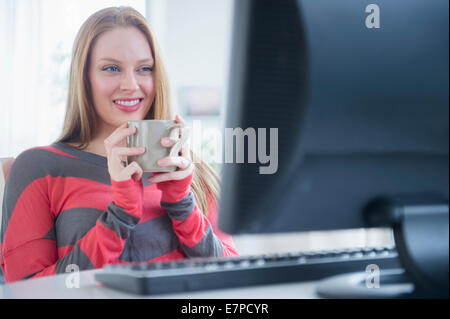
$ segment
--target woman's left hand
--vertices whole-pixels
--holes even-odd
[[[190,149],[188,139],[186,142],[182,144],[180,153],[176,156],[169,157],[165,157],[158,160],[158,165],[163,166],[176,166],[178,170],[171,172],[163,173],[159,173],[152,176],[147,179],[151,183],[156,183],[173,180],[181,180],[191,175],[194,170],[195,166],[192,162],[190,154]],[[179,139],[180,135],[178,138],[163,137],[161,140],[161,145],[165,147],[173,147]],[[174,122],[184,124],[184,122],[178,114]],[[182,132],[182,134],[186,134],[186,132]]]

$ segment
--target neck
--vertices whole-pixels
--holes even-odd
[[[90,141],[88,145],[84,151],[85,151],[98,155],[105,157],[107,156],[103,141],[99,140],[94,140],[94,139]]]
[[[104,144],[105,139],[109,137],[114,131],[117,127],[109,126],[103,126],[98,129],[96,133],[89,143],[85,151],[106,157],[107,156],[106,151]]]

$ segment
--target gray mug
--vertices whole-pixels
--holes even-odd
[[[178,168],[175,166],[158,166],[157,161],[162,158],[169,156],[177,156],[183,144],[187,139],[187,134],[183,134],[176,144],[171,147],[165,147],[161,145],[161,139],[164,137],[175,137],[174,133],[176,133],[178,128],[183,128],[185,124],[177,123],[172,120],[141,120],[137,121],[128,121],[128,127],[136,127],[136,134],[127,137],[127,147],[145,147],[146,151],[144,154],[136,156],[128,156],[128,163],[135,161],[140,165],[144,172],[167,172],[174,171]]]

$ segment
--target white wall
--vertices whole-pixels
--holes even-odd
[[[149,21],[158,42],[163,51],[172,89],[172,99],[175,109],[183,115],[184,111],[179,107],[178,92],[179,88],[186,86],[217,87],[221,88],[223,99],[226,95],[228,71],[233,1],[229,0],[149,0],[150,4],[149,15]],[[201,118],[205,125],[221,123],[222,118]]]
[[[168,14],[166,39],[168,64],[172,84],[175,88],[188,85],[209,86],[216,86],[222,88],[225,92],[227,85],[229,45],[231,30],[231,16],[232,2],[228,0],[192,0],[188,1],[178,0],[168,1]]]

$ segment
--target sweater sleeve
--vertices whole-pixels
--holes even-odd
[[[138,222],[142,213],[142,186],[131,180],[120,182],[112,181],[113,200],[98,218],[94,226],[81,238],[76,242],[72,250],[63,257],[59,258],[55,239],[48,235],[53,231],[55,216],[51,209],[50,200],[48,194],[49,185],[54,177],[47,175],[37,178],[32,178],[23,171],[19,164],[12,167],[7,182],[3,204],[1,256],[1,264],[6,282],[9,282],[66,272],[66,266],[75,265],[81,270],[99,268],[105,264],[115,262],[122,252],[129,233]]]
[[[190,257],[212,257],[231,256],[238,255],[231,236],[220,231],[217,227],[217,206],[211,196],[208,197],[208,217],[205,216],[195,202],[194,196],[190,189],[193,173],[191,175],[182,180],[162,182],[157,187],[162,190],[161,207],[165,209],[172,222],[173,228],[186,254]]]

